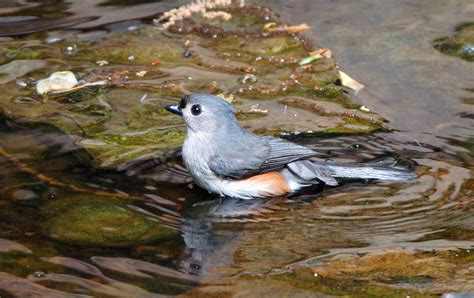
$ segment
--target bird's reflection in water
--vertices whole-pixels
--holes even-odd
[[[281,211],[285,209],[285,205],[293,201],[287,197],[277,197],[270,199],[257,199],[247,200],[232,198],[218,198],[213,200],[197,203],[187,209],[183,214],[184,220],[182,226],[182,236],[185,243],[185,255],[180,264],[181,269],[188,273],[199,275],[212,275],[213,269],[227,267],[233,263],[234,253],[239,246],[234,244],[241,238],[245,237],[244,229],[246,223],[253,223],[285,220],[287,218],[280,214],[275,216],[275,211]]]

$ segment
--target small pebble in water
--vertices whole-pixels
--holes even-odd
[[[132,55],[128,57],[128,61],[134,61],[135,59],[136,58]]]
[[[192,54],[187,48],[183,53],[183,57],[187,58],[192,56]]]
[[[15,82],[17,86],[22,87],[23,87],[23,88],[28,86],[28,83],[22,80],[16,80]]]
[[[43,272],[39,271],[35,272],[34,271],[33,276],[36,278],[43,278],[47,275]]]
[[[474,54],[474,45],[472,44],[467,44],[461,47],[461,51],[466,54]]]
[[[100,60],[96,61],[96,64],[100,66],[104,66],[109,64],[108,61],[104,60]]]
[[[249,82],[252,83],[253,83],[257,81],[257,77],[255,75],[251,74],[247,74],[241,79],[241,83],[245,84]]]
[[[50,37],[48,38],[44,41],[48,44],[50,44],[61,41],[62,39],[58,37]]]

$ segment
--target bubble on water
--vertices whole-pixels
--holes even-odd
[[[358,150],[363,148],[363,146],[362,145],[358,143],[353,143],[351,147],[354,149]]]
[[[40,271],[37,271],[33,273],[33,276],[36,278],[42,278],[46,277],[46,274],[44,272]]]
[[[66,55],[74,55],[76,53],[77,49],[77,45],[74,44],[74,45],[67,46],[65,50]]]

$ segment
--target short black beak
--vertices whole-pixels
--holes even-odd
[[[179,105],[170,105],[163,107],[168,111],[175,114],[180,116],[182,117],[183,115],[180,108],[179,109]]]

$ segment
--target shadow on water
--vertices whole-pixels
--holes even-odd
[[[310,147],[339,162],[364,162],[393,157],[402,166],[413,168],[419,178],[406,183],[362,181],[348,182],[337,188],[309,190],[296,196],[251,201],[216,198],[193,186],[181,164],[179,151],[171,150],[150,163],[140,160],[125,165],[118,171],[92,166],[92,158],[79,144],[79,140],[50,126],[15,122],[0,116],[0,295],[72,296],[77,295],[111,296],[196,295],[312,295],[316,292],[335,295],[379,295],[390,288],[395,295],[439,294],[451,291],[472,291],[474,278],[472,252],[474,248],[473,181],[473,146],[467,123],[471,116],[468,112],[455,115],[463,122],[438,126],[437,135],[426,132],[437,119],[416,120],[417,133],[397,132],[328,137],[315,134],[292,136],[292,140]],[[21,9],[15,6],[1,8],[0,12],[12,14],[11,18],[0,19],[0,35],[18,35],[57,28],[88,29],[128,19],[149,18],[178,4],[168,2],[142,1],[128,7],[124,0],[82,3],[50,11],[52,4],[26,3]],[[405,129],[412,122],[404,121],[424,108],[423,101],[417,100],[417,107],[401,118],[406,106],[390,110],[390,103],[379,103],[389,118],[400,118],[395,127]],[[464,89],[457,95],[466,95],[464,105],[471,105],[472,90]],[[381,99],[397,93],[383,89]],[[405,89],[410,92],[425,83],[421,82]],[[444,113],[441,118],[445,122],[454,114]],[[368,69],[365,73],[379,76],[379,72]],[[448,104],[440,100],[441,111]],[[367,81],[385,81],[367,77]],[[462,108],[449,106],[455,112]]]

